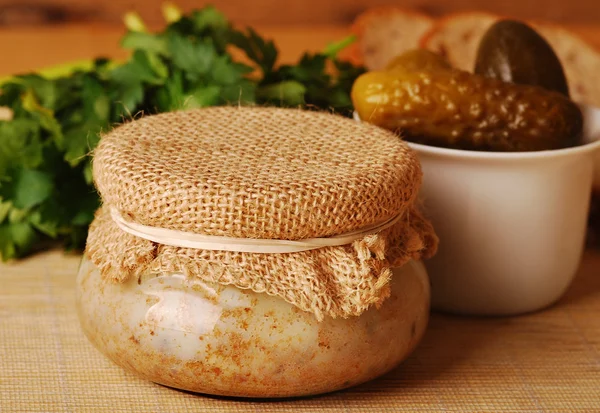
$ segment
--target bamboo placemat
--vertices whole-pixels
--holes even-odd
[[[74,280],[80,258],[53,251],[12,265],[0,265],[0,412],[213,412],[217,413],[244,412],[525,412],[600,412],[600,253],[587,253],[577,279],[565,298],[552,308],[536,314],[511,318],[467,318],[436,314],[432,318],[428,332],[422,344],[409,360],[393,372],[373,382],[348,390],[314,398],[273,402],[221,399],[184,393],[140,380],[105,360],[87,341],[80,330],[74,307]]]

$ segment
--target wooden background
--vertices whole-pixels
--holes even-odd
[[[540,19],[564,23],[582,25],[600,24],[600,0],[286,0],[214,0],[209,2],[202,0],[178,0],[174,2],[184,10],[200,7],[208,3],[214,4],[223,11],[237,24],[265,25],[272,24],[297,25],[318,24],[346,24],[365,8],[384,5],[394,5],[413,8],[435,15],[441,15],[449,12],[475,9],[491,11],[515,17]],[[121,17],[126,10],[137,10],[150,25],[157,25],[162,22],[160,7],[162,0],[0,0],[0,26],[24,26],[44,24],[79,23],[99,23],[120,24]]]

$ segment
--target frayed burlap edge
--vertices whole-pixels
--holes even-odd
[[[370,235],[350,245],[286,254],[259,254],[200,250],[167,246],[154,243],[123,232],[112,220],[107,209],[99,209],[89,231],[85,256],[99,269],[102,277],[109,281],[122,283],[149,273],[165,273],[180,272],[189,277],[198,277],[205,281],[234,286],[279,297],[303,310],[313,313],[321,321],[325,316],[346,318],[359,315],[372,306],[380,306],[390,293],[391,268],[402,266],[410,260],[418,260],[431,257],[437,250],[438,240],[431,225],[414,205],[396,225],[375,235]]]

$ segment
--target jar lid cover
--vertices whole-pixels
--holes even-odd
[[[96,184],[105,205],[117,209],[122,216],[141,225],[207,235],[244,238],[295,240],[336,235],[353,231],[388,220],[407,211],[414,201],[421,180],[421,169],[415,154],[397,135],[366,123],[359,124],[350,119],[327,113],[294,109],[246,107],[213,107],[151,116],[124,124],[104,136],[94,154],[93,171]]]

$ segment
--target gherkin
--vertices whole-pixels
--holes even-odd
[[[579,142],[582,133],[583,119],[580,108],[564,95],[535,86],[513,84],[455,69],[405,70],[397,66],[392,70],[362,74],[355,82],[352,89],[352,99],[356,110],[361,119],[393,131],[399,131],[410,141],[436,146],[461,149],[489,151],[530,151],[555,149],[573,146]]]
[[[547,41],[531,27],[522,22],[510,20],[501,20],[490,27],[484,35],[478,47],[474,72],[484,76],[518,84],[534,85],[559,92],[568,97],[569,91],[567,80],[561,63],[555,52]]]
[[[451,69],[450,63],[441,55],[426,49],[414,49],[405,52],[391,60],[385,68],[389,71],[399,69],[415,71],[426,70]]]

